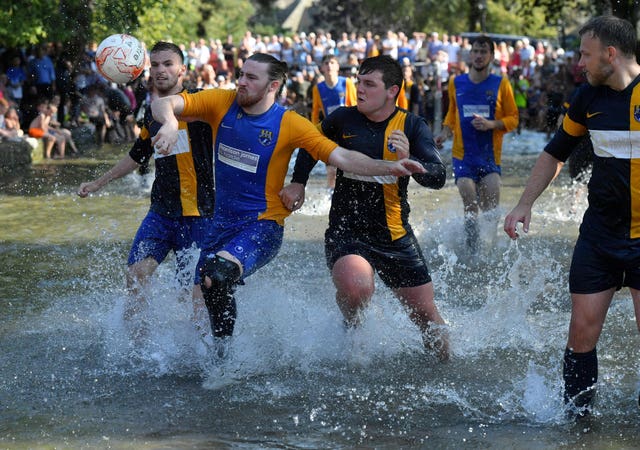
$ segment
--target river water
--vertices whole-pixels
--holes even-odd
[[[190,322],[190,306],[175,275],[172,258],[160,267],[153,281],[149,319],[154,325],[147,344],[130,345],[122,320],[126,258],[131,240],[148,207],[148,186],[135,174],[112,183],[100,194],[82,200],[74,194],[80,182],[101,174],[124,154],[126,147],[87,152],[82,158],[39,165],[0,179],[0,448],[101,448],[138,449],[227,448],[313,449],[320,448],[524,448],[640,448],[637,397],[639,375],[638,340],[629,293],[624,289],[615,296],[599,346],[600,379],[597,409],[588,427],[566,420],[562,402],[561,364],[570,312],[567,276],[571,253],[586,199],[564,172],[536,204],[530,232],[515,244],[500,229],[505,212],[514,205],[545,138],[539,133],[506,136],[500,218],[483,223],[483,251],[473,260],[464,254],[461,202],[451,179],[441,191],[429,191],[411,183],[412,223],[427,256],[434,280],[437,303],[451,331],[452,361],[443,365],[423,353],[419,334],[390,292],[380,284],[361,328],[345,332],[334,299],[334,290],[324,263],[322,239],[329,205],[321,166],[309,185],[305,207],[287,220],[284,248],[274,262],[250,278],[237,292],[239,308],[237,330],[228,360],[217,366],[207,359],[206,346]]]

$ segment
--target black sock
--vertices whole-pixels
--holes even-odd
[[[598,375],[598,364],[596,347],[591,352],[581,353],[576,353],[567,348],[565,351],[564,359],[563,376],[565,385],[564,398],[565,403],[572,403],[578,408],[586,407],[590,406],[594,396]]]

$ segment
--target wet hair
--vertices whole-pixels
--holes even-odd
[[[163,41],[159,41],[154,44],[150,51],[150,55],[151,54],[163,51],[169,51],[174,53],[179,56],[180,62],[182,64],[184,64],[184,55],[181,49],[175,44],[170,42]]]
[[[381,56],[370,57],[365,59],[360,66],[358,73],[361,75],[366,75],[379,70],[382,74],[382,80],[386,90],[395,85],[399,88],[398,93],[399,93],[403,83],[403,71],[400,63],[389,55],[379,55]]]
[[[636,52],[636,41],[637,39],[635,30],[633,26],[629,21],[613,16],[599,16],[592,19],[583,26],[579,31],[579,37],[589,33],[592,37],[599,39],[604,46],[611,46],[616,48],[624,55],[628,57],[633,57]]]
[[[286,62],[279,60],[271,55],[266,53],[255,53],[246,60],[254,61],[260,63],[267,64],[268,66],[267,74],[270,81],[276,80],[281,82],[280,87],[277,93],[276,98],[281,96],[287,80],[288,66]]]
[[[473,39],[471,42],[471,47],[475,44],[482,46],[488,45],[489,49],[489,51],[493,54],[494,54],[495,48],[495,44],[493,40],[490,36],[481,34]]]

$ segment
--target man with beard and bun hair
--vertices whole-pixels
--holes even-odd
[[[267,54],[257,53],[247,59],[240,71],[236,91],[212,89],[193,94],[172,95],[154,102],[152,108],[154,117],[163,124],[154,139],[154,143],[162,152],[169,152],[177,142],[178,118],[184,116],[210,123],[213,131],[215,164],[216,200],[214,223],[210,231],[210,239],[200,257],[198,278],[209,313],[216,344],[214,350],[217,356],[225,356],[234,329],[237,309],[234,294],[236,286],[276,256],[283,240],[284,220],[300,203],[300,199],[282,200],[280,196],[291,156],[296,149],[303,146],[315,157],[345,170],[365,175],[390,175],[401,176],[424,171],[422,165],[408,159],[389,161],[374,160],[360,153],[342,148],[321,134],[311,122],[293,111],[289,111],[276,102],[286,82],[287,64]]]
[[[511,85],[508,78],[491,74],[491,68],[494,57],[494,44],[490,37],[482,35],[473,40],[470,56],[470,68],[468,73],[450,78],[448,90],[449,106],[441,132],[435,139],[436,145],[441,148],[444,141],[453,135],[452,159],[454,178],[463,202],[464,212],[464,224],[467,246],[472,255],[477,252],[479,244],[478,214],[480,209],[485,212],[495,210],[499,204],[501,177],[501,159],[502,143],[504,134],[516,128],[519,120],[517,107]]]
[[[564,399],[571,411],[580,418],[591,411],[598,375],[597,345],[614,292],[627,285],[633,300],[637,325],[640,329],[640,66],[636,60],[636,31],[630,22],[613,16],[601,16],[592,19],[580,29],[581,44],[579,65],[586,75],[588,83],[578,88],[564,117],[562,125],[540,155],[517,205],[505,218],[504,231],[513,239],[518,238],[517,225],[521,221],[525,234],[529,229],[533,204],[555,177],[564,163],[580,144],[584,136],[589,136],[593,147],[593,170],[588,186],[589,204],[580,227],[580,233],[575,246],[569,274],[569,285],[572,303],[571,316],[563,366]]]
[[[336,300],[347,326],[358,326],[362,311],[370,302],[375,289],[374,273],[378,275],[408,310],[410,317],[420,329],[426,349],[434,352],[443,362],[449,358],[449,348],[446,328],[435,303],[433,284],[426,261],[409,222],[408,184],[410,177],[375,177],[358,175],[345,170],[337,170],[336,190],[332,198],[328,228],[325,234],[325,256],[336,290]],[[395,160],[409,157],[423,165],[426,172],[413,175],[414,180],[424,187],[440,189],[446,182],[446,169],[434,144],[430,129],[422,118],[396,106],[396,100],[403,86],[403,73],[400,64],[388,55],[366,58],[358,70],[357,106],[338,108],[321,123],[322,132],[343,146],[356,149],[373,158],[384,160]],[[315,164],[302,150],[297,157],[291,184],[286,187],[286,195],[292,198],[304,198],[304,187]]]
[[[150,209],[140,225],[131,248],[128,260],[127,287],[133,294],[125,310],[125,317],[129,320],[141,312],[145,302],[142,291],[149,278],[171,250],[175,252],[178,272],[182,275],[189,261],[187,252],[195,242],[196,248],[202,248],[204,238],[210,228],[214,209],[214,195],[211,129],[207,123],[195,121],[178,123],[178,143],[168,155],[153,152],[152,138],[161,126],[151,115],[151,108],[147,107],[141,132],[128,154],[103,175],[94,181],[81,184],[77,194],[82,198],[99,190],[112,180],[123,177],[149,161],[152,156],[155,160],[156,174],[151,193]],[[153,87],[152,101],[183,91],[183,80],[186,70],[181,49],[173,43],[159,41],[150,50],[150,77]],[[194,316],[205,315],[199,286],[194,286]],[[142,325],[133,333],[133,337],[142,336],[146,331]],[[192,276],[187,275],[188,283],[192,284]]]

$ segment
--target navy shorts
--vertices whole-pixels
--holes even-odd
[[[470,178],[476,183],[486,176],[492,173],[497,173],[501,176],[501,167],[492,161],[472,162],[455,158],[453,158],[452,163],[455,180],[462,178]]]
[[[206,260],[214,257],[219,251],[226,251],[239,260],[243,268],[242,279],[244,279],[265,265],[277,256],[283,242],[284,227],[271,220],[252,220],[236,223],[232,226],[216,223],[212,229],[207,243],[203,246],[197,267],[195,283],[200,285],[200,269]]]
[[[569,276],[570,292],[577,294],[591,294],[601,292],[614,287],[618,290],[624,285],[635,289],[640,289],[640,239],[625,239],[613,238],[600,235],[595,239],[586,237],[582,232],[577,241],[574,251]]]
[[[327,264],[330,270],[338,259],[344,256],[353,254],[361,256],[369,262],[385,284],[392,289],[406,287],[417,287],[432,281],[424,256],[415,236],[410,232],[401,238],[386,244],[364,242],[357,237],[343,232],[337,233],[327,230],[325,234],[325,253]]]
[[[159,264],[163,261],[170,251],[174,251],[179,259],[179,252],[191,248],[194,243],[197,248],[202,249],[206,237],[210,232],[214,218],[206,217],[187,217],[169,218],[153,212],[149,211],[143,220],[136,234],[129,254],[128,265],[130,266],[152,256]]]

